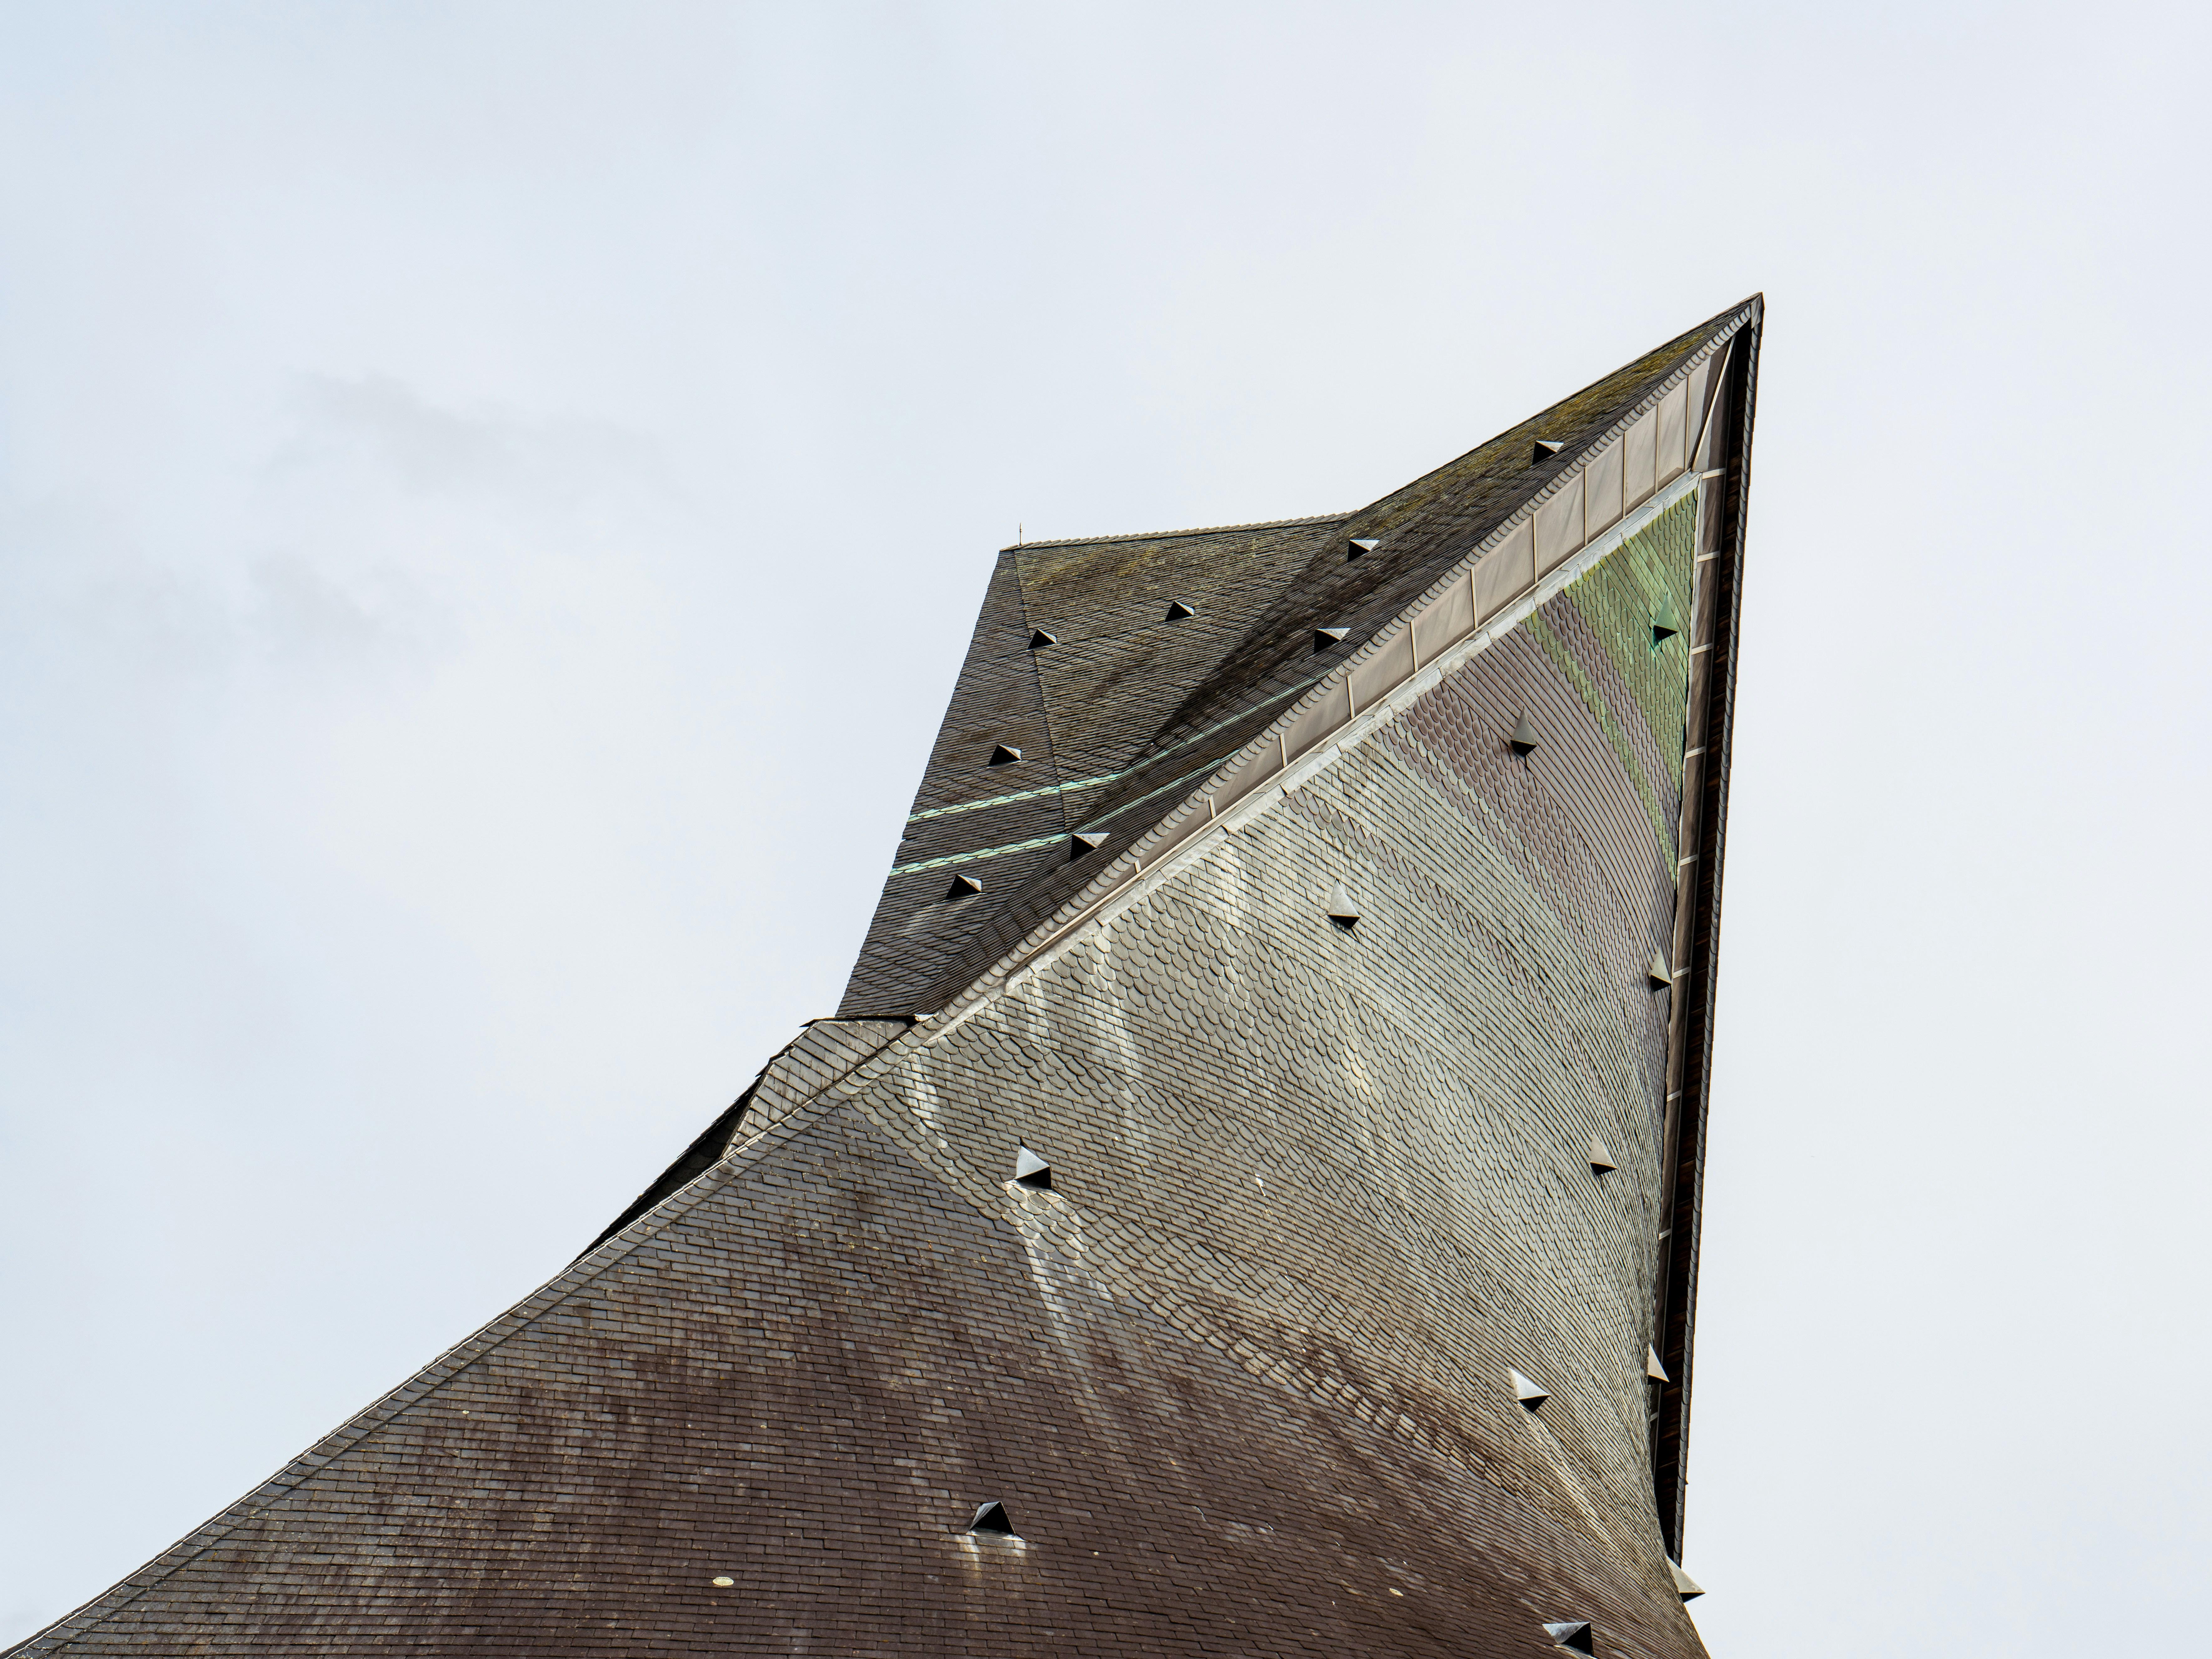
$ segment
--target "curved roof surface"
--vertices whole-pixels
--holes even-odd
[[[933,1011],[974,981],[1078,892],[1096,871],[1166,817],[1239,748],[1401,614],[1497,528],[1580,459],[1703,348],[1748,319],[1755,300],[1723,313],[1370,505],[1341,515],[1217,528],[1029,544],[1002,550],[896,860],[839,1010],[842,1018],[902,1016]],[[1095,849],[1073,840],[1078,832],[1106,838]]]

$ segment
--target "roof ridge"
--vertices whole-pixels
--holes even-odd
[[[1524,427],[1530,426],[1594,392],[1637,364],[1678,349],[1693,356],[1698,347],[1685,343],[1694,341],[1709,343],[1723,325],[1735,322],[1738,328],[1758,315],[1764,295],[1754,294],[1607,374],[1602,374],[1539,410],[1370,502],[1346,517],[1355,520],[1393,504]],[[1583,440],[1575,449],[1575,459],[1600,446],[1613,429],[1608,428]],[[1538,491],[1545,494],[1574,470],[1571,464]],[[1661,380],[1668,380],[1680,370],[1686,357]]]
[[[1341,513],[1165,531],[1019,541],[1000,548],[1000,552],[1018,551],[1024,548],[1096,544],[1152,540],[1350,520],[1380,507],[1513,432],[1596,388],[1630,365],[1624,365],[1556,400],[1545,410],[1503,428],[1500,432],[1370,501]],[[1708,319],[1705,322],[1668,340],[1644,356],[1656,356],[1702,334],[1708,336],[1725,322],[1758,305],[1764,295],[1754,294]]]
[[[999,552],[1018,551],[1030,548],[1097,544],[1125,542],[1158,540],[1341,521],[1364,509],[1358,507],[1351,512],[1304,516],[1270,521],[1259,521],[1147,532],[1125,532],[1109,535],[1022,541],[1000,548]]]

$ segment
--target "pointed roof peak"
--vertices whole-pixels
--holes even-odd
[[[1634,501],[1710,459],[1692,447],[1726,364],[1753,362],[1726,342],[1759,316],[1754,301],[1681,334],[1396,490],[1350,513],[1148,533],[1022,543],[997,562],[984,610],[1030,639],[1034,629],[1081,644],[1006,653],[1003,631],[981,631],[947,714],[947,735],[988,730],[1011,710],[1037,710],[1054,755],[1037,738],[1035,765],[1008,769],[991,786],[932,769],[915,801],[933,856],[994,854],[992,892],[934,926],[915,921],[928,894],[896,878],[886,889],[841,1008],[848,1014],[895,1012],[958,1000],[1121,857],[1135,856],[1242,746],[1259,737],[1314,678],[1395,637],[1410,611],[1474,555],[1563,491],[1580,495],[1586,475],[1641,422],[1656,431],[1664,404],[1683,451]],[[1040,810],[1017,779],[1048,774],[1060,757],[1082,757],[1060,788],[1076,821],[1115,837],[1095,858],[1038,827],[1012,830],[1009,815]],[[1517,750],[1530,763],[1551,716],[1531,708]],[[1560,448],[1547,465],[1531,465],[1539,440]]]

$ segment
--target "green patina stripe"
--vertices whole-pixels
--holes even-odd
[[[1693,588],[1699,493],[1693,489],[1568,586],[1561,596],[1574,605],[1605,650],[1642,714],[1670,775],[1674,795],[1679,797],[1683,772],[1689,665],[1687,626]],[[1539,611],[1527,621],[1531,633],[1591,710],[1639,793],[1661,843],[1674,857],[1677,826],[1666,811],[1607,699]],[[1669,607],[1683,630],[1664,641],[1654,641],[1651,623]]]
[[[1323,677],[1316,673],[1139,761],[1124,770],[1089,778],[1041,786],[1030,789],[910,813],[909,823],[1001,805],[1052,793],[1074,792],[1123,780],[1249,717],[1252,714],[1303,692]]]
[[[1678,797],[1683,774],[1688,671],[1687,630],[1693,586],[1698,493],[1692,489],[1565,589],[1560,596],[1577,607],[1628,688],[1653,735]],[[1661,843],[1674,856],[1676,831],[1612,706],[1570,647],[1545,621],[1540,608],[1525,624],[1595,717],[1639,794]],[[915,813],[910,823],[1119,781],[1262,709],[1304,691],[1322,677],[1313,676],[1179,742],[1123,771]],[[1050,846],[1066,837],[1063,834],[947,854],[893,867],[892,875],[900,875]],[[1651,623],[1668,607],[1685,630],[1663,641],[1652,641]],[[1116,808],[1114,817],[1199,775],[1191,773]]]
[[[1058,835],[947,855],[894,866],[890,873],[894,876],[947,866],[1016,852],[1036,849],[1067,842],[1067,834]]]

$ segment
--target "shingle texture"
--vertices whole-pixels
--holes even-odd
[[[1687,1143],[1682,1012],[1711,970],[1676,886],[1686,832],[1709,844],[1701,744],[1732,514],[1680,485],[1369,716],[1302,776],[1192,838],[1013,976],[945,977],[960,951],[875,960],[946,1000],[938,1018],[816,1021],[592,1249],[556,1279],[145,1569],[20,1650],[47,1654],[1382,1655],[1542,1654],[1547,1623],[1591,1622],[1598,1652],[1667,1659],[1701,1653],[1668,1559],[1674,1511],[1653,1492],[1662,1398],[1646,1358],[1668,1341],[1665,1228]],[[921,801],[926,811],[1008,792],[976,775],[993,740],[1106,772],[1302,673],[1311,631],[1282,586],[1318,571],[1346,523],[1382,535],[1369,635],[1433,584],[1381,562],[1420,508],[1345,521],[1014,551],[1000,569]],[[1114,785],[1076,805],[1009,803],[994,835],[1088,821]],[[1645,968],[1656,953],[1702,962],[1679,988],[1653,988]],[[1455,546],[1498,505],[1480,486],[1457,496]],[[1048,1191],[1009,1180],[1022,1147],[1050,1164]],[[1741,473],[1749,399],[1739,394],[1726,468]],[[1164,635],[1155,614],[1180,594],[1197,614]],[[1525,713],[1546,739],[1524,757],[1507,739]],[[1671,603],[1690,629],[1655,641],[1650,617]],[[995,1501],[1013,1535],[967,1530]],[[1516,1372],[1548,1395],[1533,1409],[1514,1398]],[[1020,597],[1085,589],[1055,611]],[[1358,921],[1327,915],[1340,884]],[[1029,653],[1035,625],[1064,643]]]
[[[840,1009],[847,1016],[925,1012],[962,987],[1080,885],[1086,872],[1069,865],[1065,833],[1093,826],[1110,831],[1109,852],[1129,845],[1325,671],[1346,659],[1540,489],[1568,474],[1620,422],[1734,322],[1741,310],[1699,326],[1372,505],[1338,517],[1237,528],[1018,546],[1003,550],[890,878]],[[952,860],[986,884],[981,902],[945,902],[945,871]],[[986,769],[983,762],[997,741],[1024,747],[1023,766]],[[1344,643],[1316,655],[1312,634],[1320,626],[1348,629]],[[1534,461],[1537,434],[1562,441],[1558,457]],[[1354,537],[1381,544],[1357,561],[1346,556]],[[1165,609],[1181,598],[1196,615],[1169,622]],[[1060,642],[1033,652],[1027,642],[1038,628]]]

